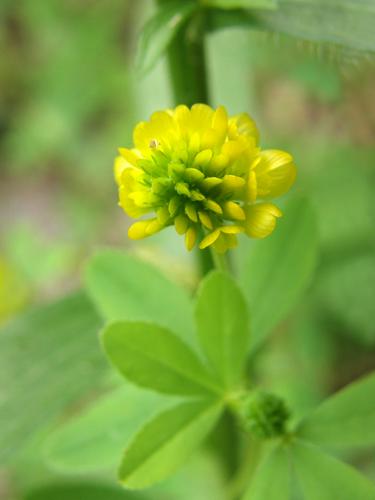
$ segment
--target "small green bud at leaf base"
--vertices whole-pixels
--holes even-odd
[[[242,400],[238,409],[243,426],[253,437],[261,439],[269,439],[286,434],[286,424],[289,417],[290,413],[283,400],[277,396],[263,391],[257,391],[248,395]]]

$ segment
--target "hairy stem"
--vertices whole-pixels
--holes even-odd
[[[204,21],[202,12],[197,11],[179,31],[170,45],[167,56],[175,104],[185,104],[190,107],[195,103],[209,103],[209,98],[206,68],[204,37]]]
[[[167,53],[167,59],[172,91],[175,105],[185,104],[189,107],[196,103],[202,103],[209,104],[209,96],[207,78],[204,37],[205,39],[204,22],[204,12],[198,8],[194,13],[180,29],[170,44]],[[197,250],[197,258],[201,274],[204,275],[214,268],[212,257],[208,250]],[[167,0],[158,0],[159,5],[163,4]]]

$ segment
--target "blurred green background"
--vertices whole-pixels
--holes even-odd
[[[198,278],[193,256],[187,257],[182,243],[171,229],[143,242],[129,243],[126,234],[129,222],[117,205],[117,194],[111,167],[118,146],[130,146],[133,125],[153,112],[173,105],[165,61],[159,62],[152,72],[141,78],[134,69],[138,31],[155,7],[150,1],[46,0],[22,1],[0,0],[0,321],[5,323],[17,313],[59,297],[79,288],[83,264],[99,245],[127,247],[192,287]],[[257,359],[256,376],[291,400],[301,414],[328,394],[375,367],[375,324],[373,320],[375,285],[375,59],[350,52],[303,43],[280,35],[271,35],[239,28],[228,28],[207,36],[208,73],[212,106],[224,104],[230,113],[247,111],[258,121],[263,145],[292,151],[300,173],[293,192],[308,196],[317,214],[319,231],[319,259],[313,282],[294,314],[276,333]],[[46,471],[30,443],[18,459],[0,468],[0,498],[32,500],[98,499],[124,498],[122,493],[88,477],[78,478]],[[219,499],[220,483],[213,464],[203,455],[191,463],[175,484],[194,474],[197,485],[179,497],[173,486],[154,494],[154,499]],[[373,453],[355,459],[375,480],[375,463]],[[252,243],[243,243],[233,258],[239,259]],[[141,494],[125,498],[143,498]]]

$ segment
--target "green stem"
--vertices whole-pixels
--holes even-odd
[[[209,103],[209,96],[207,79],[205,49],[204,38],[205,34],[204,17],[204,12],[198,7],[196,11],[180,29],[169,46],[167,53],[167,57],[172,88],[175,104],[184,104],[191,106],[196,103]],[[159,3],[163,3],[163,0],[159,0]]]
[[[205,34],[204,25],[204,12],[198,7],[196,11],[180,29],[169,46],[167,53],[168,66],[173,96],[175,105],[185,104],[189,107],[196,103],[204,103],[209,104],[209,96],[207,79],[205,49],[204,38]],[[197,250],[197,259],[201,274],[204,275],[214,268],[212,257],[208,250]],[[158,0],[159,4],[165,3],[166,0]]]
[[[211,246],[210,248],[211,250],[211,254],[212,258],[215,268],[224,272],[230,272],[229,263],[228,261],[227,254],[220,254],[215,251]]]

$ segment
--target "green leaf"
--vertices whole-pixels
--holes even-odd
[[[164,275],[153,266],[137,258],[118,251],[109,250],[100,253],[92,258],[88,266],[86,276],[86,282],[89,293],[100,311],[107,320],[145,321],[151,321],[172,329],[188,343],[192,343],[195,335],[195,328],[193,323],[192,302],[185,290],[166,279]]]
[[[279,0],[279,9],[273,12],[264,12],[256,16],[261,27],[316,42],[328,42],[363,51],[375,51],[375,34],[373,29],[375,21],[375,6],[373,0]]]
[[[270,450],[265,456],[256,469],[249,488],[244,495],[243,500],[290,500],[291,479],[290,470],[289,456],[285,447],[278,445]]]
[[[249,345],[249,329],[247,307],[244,297],[235,282],[229,275],[216,271],[211,273],[202,283],[197,296],[196,315],[199,339],[207,358],[217,377],[226,388],[232,387],[239,382],[242,375]]]
[[[278,0],[202,0],[201,3],[208,7],[224,9],[238,9],[242,8],[247,9],[276,9],[278,5]]]
[[[190,402],[181,403],[159,415],[149,422],[135,437],[133,441],[125,451],[123,461],[119,470],[119,478],[126,487],[133,488],[144,488],[164,479],[175,471],[199,445],[215,424],[222,410],[221,404],[207,400],[206,401]]]
[[[279,222],[274,234],[267,239],[255,242],[247,257],[245,268],[240,272],[239,279],[252,311],[252,349],[256,348],[279,323],[286,318],[301,297],[311,280],[315,266],[317,254],[317,229],[314,213],[307,201],[303,199],[295,199],[290,201],[283,212],[283,217]]]
[[[373,252],[362,255],[355,255],[342,261],[338,259],[329,266],[329,268],[320,273],[320,277],[317,288],[319,304],[342,324],[346,325],[343,331],[365,345],[375,345],[375,325],[373,320],[375,287],[375,257]]]
[[[373,373],[349,385],[325,401],[314,411],[303,420],[298,430],[298,435],[304,439],[329,447],[342,447],[375,446],[375,371]]]
[[[137,67],[140,73],[144,74],[151,70],[159,59],[167,49],[174,37],[181,27],[191,15],[197,6],[196,2],[189,0],[182,2],[179,0],[172,0],[159,6],[156,13],[145,25],[141,33],[139,43],[139,51],[137,57]]]
[[[60,415],[92,391],[99,389],[108,371],[103,355],[100,350],[97,337],[100,321],[93,307],[82,293],[73,295],[49,305],[37,308],[23,315],[5,327],[0,333],[0,454],[2,460],[21,452],[35,434],[49,426]]]
[[[44,449],[46,458],[53,467],[63,471],[77,474],[103,470],[115,470],[122,456],[123,450],[133,435],[152,415],[171,404],[169,397],[163,396],[150,391],[141,390],[131,384],[127,384],[100,399],[78,416],[59,427],[46,439]]]
[[[352,50],[371,52],[375,51],[375,37],[373,27],[375,20],[375,8],[372,0],[278,0],[277,9],[267,8],[261,10],[245,8],[241,9],[240,2],[233,1],[233,10],[228,10],[228,20],[223,16],[223,12],[219,9],[213,9],[208,12],[208,25],[211,30],[219,29],[231,26],[246,26],[252,29],[263,30],[282,33],[308,41],[334,44]]]
[[[90,481],[78,482],[77,481],[70,483],[62,482],[58,482],[45,486],[40,487],[33,490],[26,495],[22,500],[56,500],[143,500],[150,499],[150,497],[137,493],[124,491],[124,490],[105,483],[98,483],[95,481],[88,482]]]
[[[356,499],[365,500],[375,500],[375,484],[370,481],[350,466],[324,453],[314,446],[300,442],[295,442],[292,447],[292,454],[294,467],[303,493],[303,500],[331,500],[335,498],[342,500],[352,500]]]
[[[217,392],[217,388],[193,351],[187,346],[175,335],[162,327],[150,323],[132,322],[117,322],[109,325],[102,333],[102,342],[107,356],[117,369],[130,381],[140,386],[148,388],[164,393],[182,395],[202,395],[212,391]]]

